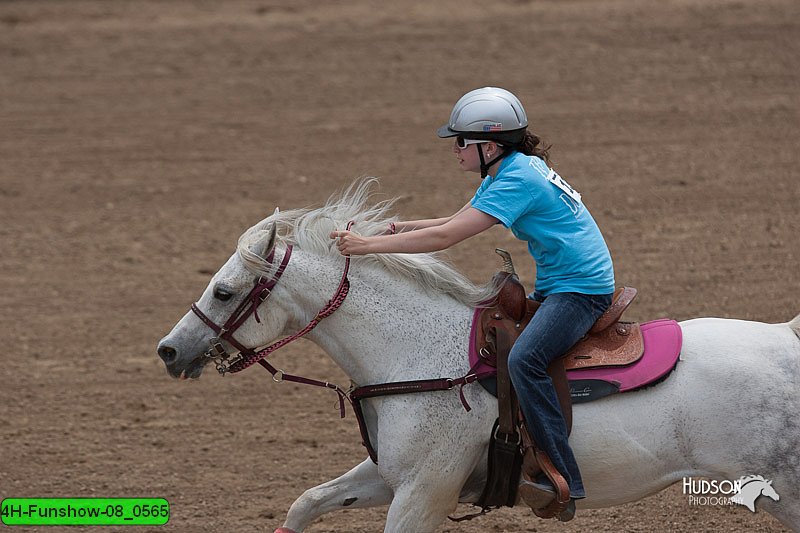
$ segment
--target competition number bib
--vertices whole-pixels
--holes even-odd
[[[581,194],[577,191],[572,188],[561,176],[557,174],[554,170],[551,169],[546,177],[548,181],[560,189],[576,202],[581,203]]]

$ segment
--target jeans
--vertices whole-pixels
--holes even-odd
[[[611,304],[613,294],[589,295],[577,293],[556,293],[544,297],[537,292],[532,296],[542,304],[513,346],[508,359],[510,378],[515,389],[531,436],[539,447],[548,455],[554,466],[564,477],[569,485],[571,498],[585,498],[585,491],[577,463],[568,442],[567,428],[552,381],[547,372],[548,365],[555,359],[563,355],[584,336],[595,322]]]

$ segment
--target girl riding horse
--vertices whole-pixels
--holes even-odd
[[[531,297],[541,302],[541,306],[513,347],[508,360],[509,372],[531,435],[569,485],[571,502],[561,519],[567,520],[574,516],[574,500],[586,497],[578,466],[568,442],[568,432],[547,367],[579,341],[610,304],[614,288],[614,274],[611,256],[599,228],[577,192],[550,167],[549,147],[543,147],[540,138],[529,131],[526,114],[520,101],[509,91],[492,86],[469,91],[455,103],[448,123],[437,131],[440,138],[455,138],[452,149],[463,172],[480,172],[482,181],[473,198],[456,213],[448,217],[395,223],[386,235],[364,236],[345,230],[333,231],[330,235],[343,255],[431,252],[446,249],[499,223],[528,243],[528,249],[536,264],[536,285]],[[523,479],[519,492],[529,505],[537,509],[554,496],[554,490],[545,477],[534,480]]]

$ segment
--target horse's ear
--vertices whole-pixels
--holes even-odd
[[[267,239],[260,241],[251,247],[251,251],[259,256],[259,257],[266,258],[273,248],[275,246],[277,234],[277,225],[276,221],[273,221],[269,229],[269,235]],[[276,208],[273,216],[279,214],[279,208]]]

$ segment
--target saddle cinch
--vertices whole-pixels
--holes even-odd
[[[487,483],[477,505],[485,509],[502,506],[512,507],[516,504],[518,483],[521,473],[527,480],[534,481],[541,471],[552,481],[557,496],[549,504],[533,511],[538,517],[551,518],[560,516],[569,503],[569,488],[564,478],[553,466],[546,454],[539,449],[529,435],[508,374],[507,359],[512,345],[536,312],[540,303],[527,298],[525,290],[513,270],[510,255],[503,250],[496,250],[504,259],[504,270],[496,274],[494,280],[502,288],[492,306],[482,310],[476,320],[473,341],[483,362],[497,369],[496,383],[481,383],[498,397],[499,416],[494,428],[490,444]],[[564,355],[549,365],[548,372],[555,387],[568,430],[572,427],[572,404],[566,370],[628,365],[640,359],[644,351],[644,344],[639,324],[619,321],[622,314],[636,296],[636,288],[623,287],[614,292],[612,305],[597,321],[586,336]]]

